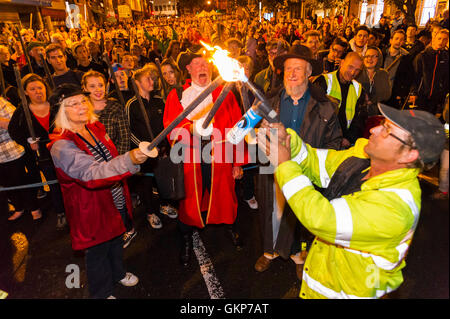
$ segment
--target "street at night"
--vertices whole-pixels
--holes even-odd
[[[183,269],[178,260],[179,245],[177,241],[176,222],[168,218],[162,220],[163,228],[159,230],[150,228],[141,209],[137,209],[136,220],[138,235],[125,251],[125,262],[127,270],[139,276],[139,284],[130,288],[117,285],[115,290],[117,298],[130,299],[210,299],[212,295],[219,293],[221,298],[230,299],[298,299],[300,283],[296,277],[294,263],[290,260],[277,259],[266,272],[259,273],[252,269],[262,250],[258,214],[258,210],[251,210],[246,203],[241,201],[238,213],[238,226],[244,242],[244,248],[237,252],[221,226],[211,226],[198,233],[212,264],[199,266],[199,261],[194,255],[191,265],[188,269]],[[32,221],[31,216],[26,216],[14,224],[1,223],[1,265],[0,289],[7,291],[12,299],[30,299],[41,298],[45,299],[88,298],[83,255],[72,251],[68,231],[55,231],[56,216],[49,210],[45,210],[43,221],[38,223]],[[401,299],[445,299],[449,298],[448,269],[449,230],[448,201],[432,201],[428,199],[435,186],[427,182],[422,182],[423,192],[423,204],[419,224],[410,250],[407,257],[403,284],[391,297]],[[14,232],[23,232],[29,241],[29,250],[24,262],[24,282],[18,282],[14,279],[12,257],[15,251],[10,238]],[[66,281],[73,284],[73,280],[69,277],[73,272],[73,264],[80,268],[80,288],[67,288]],[[204,280],[213,271],[219,285],[208,291],[211,285]]]
[[[443,300],[449,298],[449,2],[444,0],[259,0],[0,0],[0,298],[14,302],[25,300],[103,300],[150,301],[150,311],[166,308],[166,317],[237,317],[244,314],[273,319],[282,308],[290,313],[311,299]]]

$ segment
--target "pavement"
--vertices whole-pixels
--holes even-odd
[[[251,210],[245,202],[240,201],[237,224],[245,246],[238,252],[227,236],[223,226],[211,225],[197,233],[195,254],[188,269],[183,269],[178,261],[179,241],[176,230],[176,220],[162,216],[163,229],[153,230],[147,222],[141,206],[135,211],[135,224],[138,234],[124,253],[126,269],[139,277],[139,283],[134,287],[116,286],[114,294],[118,299],[196,300],[221,299],[246,300],[297,300],[301,283],[296,277],[294,262],[277,258],[266,272],[258,273],[253,268],[255,262],[262,252],[262,245],[258,214],[258,210]],[[41,201],[45,217],[39,222],[33,221],[30,213],[13,222],[8,222],[4,213],[0,221],[0,290],[8,293],[7,299],[88,299],[88,293],[83,252],[72,251],[68,230],[56,230],[56,215],[52,212],[49,195]],[[403,271],[404,282],[400,288],[389,297],[396,299],[449,299],[449,216],[448,201],[430,201],[429,196],[437,187],[428,181],[421,180],[423,201],[420,219]],[[19,252],[11,242],[18,234],[24,235],[17,240],[23,244]]]

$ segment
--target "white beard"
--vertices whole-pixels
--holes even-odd
[[[213,102],[212,94],[209,94],[187,117],[187,119],[192,121],[206,118],[207,115],[212,106]],[[182,94],[182,98],[180,102],[184,109],[189,106],[192,101],[201,94],[201,92],[207,87],[201,87],[197,85],[192,82],[191,86],[185,90],[184,90]]]

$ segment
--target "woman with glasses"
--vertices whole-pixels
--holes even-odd
[[[356,79],[360,83],[363,85],[364,90],[366,93],[366,100],[368,113],[368,117],[364,133],[364,137],[370,137],[370,129],[378,125],[383,118],[379,113],[378,104],[380,102],[384,102],[390,98],[392,89],[389,80],[389,75],[386,70],[380,68],[380,59],[382,56],[381,50],[376,47],[368,47],[364,57],[364,67]]]
[[[22,80],[22,84],[31,115],[31,123],[35,134],[36,140],[32,141],[23,105],[18,107],[15,111],[8,126],[8,132],[12,139],[25,148],[25,158],[27,169],[30,174],[33,183],[41,183],[41,179],[40,170],[48,181],[56,180],[56,176],[53,163],[50,154],[45,146],[49,141],[49,134],[53,129],[53,122],[55,114],[48,101],[48,96],[50,92],[47,84],[38,74],[30,73],[25,76]],[[65,211],[61,194],[61,190],[59,184],[49,184],[51,192],[54,212],[57,214],[57,228],[62,229],[66,224],[64,212]],[[41,210],[33,210],[32,215],[34,220],[39,220],[42,216]],[[33,190],[37,191],[38,187]]]
[[[356,79],[356,80],[362,84],[367,95],[368,113],[369,116],[379,115],[377,104],[378,102],[382,102],[388,100],[391,94],[391,87],[389,81],[389,76],[386,70],[380,68],[380,64],[379,61],[382,56],[381,50],[376,47],[368,47],[368,48],[364,57],[364,67]]]
[[[127,225],[131,220],[132,205],[126,179],[139,171],[139,166],[148,158],[138,149],[134,149],[120,156],[111,139],[106,132],[103,124],[98,121],[92,104],[86,94],[77,86],[68,84],[59,87],[52,97],[52,104],[58,109],[55,119],[55,129],[50,136],[51,142],[47,145],[55,164],[57,176],[62,188],[63,196],[71,232],[72,248],[76,250],[84,250],[89,291],[92,298],[113,298],[114,284],[118,282],[125,286],[135,286],[138,282],[138,277],[125,271],[123,263],[123,236]]]
[[[319,57],[321,58],[323,69],[323,73],[329,73],[334,71],[338,69],[342,60],[343,59],[348,48],[348,43],[346,39],[338,36],[333,41],[330,46],[329,50],[326,50],[319,52]]]

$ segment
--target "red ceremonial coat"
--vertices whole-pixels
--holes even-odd
[[[179,214],[179,220],[185,224],[202,228],[207,224],[233,224],[236,218],[238,205],[235,190],[235,182],[232,176],[232,166],[242,166],[248,162],[247,151],[243,150],[244,144],[235,146],[225,141],[227,132],[239,121],[242,116],[239,106],[232,92],[229,93],[213,118],[212,123],[216,133],[212,137],[211,185],[210,191],[202,194],[201,152],[199,137],[187,133],[193,121],[186,118],[171,132],[178,135],[183,128],[184,135],[172,136],[168,134],[169,142],[178,149],[181,142],[184,147],[184,181],[186,197],[180,201]],[[163,121],[165,128],[184,110],[179,100],[175,89],[170,92],[167,98]],[[223,87],[220,86],[212,92],[213,102],[217,99]],[[205,221],[201,215],[201,211],[207,211],[207,216]],[[187,89],[190,85],[190,81],[184,85],[183,90]],[[237,163],[235,158],[239,158]]]

